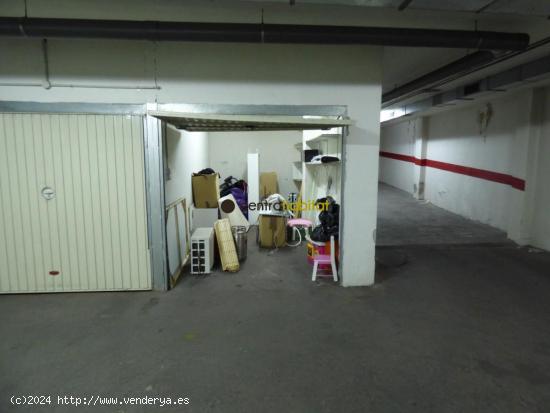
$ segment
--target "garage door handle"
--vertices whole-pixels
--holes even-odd
[[[48,201],[54,199],[56,194],[54,189],[50,187],[44,187],[41,191],[41,193],[42,197]]]

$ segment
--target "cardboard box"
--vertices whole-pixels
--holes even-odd
[[[265,172],[260,174],[260,199],[264,199],[272,194],[278,193],[279,191],[277,176],[277,172]]]
[[[192,178],[193,199],[195,207],[200,208],[218,208],[218,199],[220,198],[219,181],[219,177],[217,173],[216,174],[202,175],[193,175]]]
[[[286,224],[287,218],[283,216],[265,215],[260,215],[259,220],[259,239],[260,247],[269,248],[282,247],[286,245]]]

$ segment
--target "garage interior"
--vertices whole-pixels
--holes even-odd
[[[149,412],[159,410],[210,412],[272,411],[321,412],[545,412],[550,404],[550,186],[550,4],[535,0],[366,0],[262,0],[170,1],[0,0],[0,411],[94,411]],[[340,206],[330,228],[337,241],[314,281],[314,260],[325,255],[307,245],[329,246],[318,211],[307,211],[294,217],[259,212],[250,206],[278,193],[284,201],[314,202],[331,195]],[[198,239],[212,246],[213,269],[194,272],[193,248]],[[291,218],[306,219],[312,226],[307,231],[288,228]],[[230,184],[235,201],[230,212],[220,203]],[[208,180],[208,197],[196,190]]]
[[[197,236],[205,228],[219,240],[221,236],[215,226],[219,219],[228,219],[232,229],[240,229],[245,240],[243,244],[235,238],[236,268],[228,271],[236,272],[247,267],[245,261],[249,250],[264,249],[269,255],[276,254],[283,248],[300,248],[303,263],[306,268],[306,260],[313,264],[317,258],[312,251],[332,242],[336,251],[340,235],[338,210],[341,204],[342,148],[344,130],[354,123],[344,115],[307,114],[311,108],[298,106],[278,107],[276,111],[303,115],[249,115],[199,114],[176,112],[172,104],[172,111],[153,111],[148,113],[162,121],[164,156],[164,177],[166,213],[166,245],[170,287],[174,287],[189,263],[191,274],[211,274],[217,259],[209,255],[215,251],[206,252],[205,264],[201,266],[202,259],[193,247],[201,242]],[[328,226],[320,224],[321,212],[312,205],[330,199],[333,211],[327,211],[334,222],[329,228],[330,234],[320,235],[320,230]],[[312,277],[327,278],[338,282],[337,256],[335,252],[335,266],[318,263],[319,270],[313,270]],[[212,105],[210,110],[223,112],[238,110],[233,106],[216,108]],[[317,109],[326,113],[335,113],[343,109],[336,107],[326,107]],[[221,258],[218,267],[222,272],[227,269]],[[219,243],[211,242],[220,248],[219,259],[224,254]],[[187,199],[194,201],[191,208],[187,208]],[[227,202],[231,205],[229,210],[224,206]],[[245,108],[241,110],[267,110]]]

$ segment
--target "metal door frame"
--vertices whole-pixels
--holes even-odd
[[[139,104],[83,103],[56,102],[52,103],[25,101],[0,101],[0,112],[5,113],[80,114],[127,115],[141,115],[143,119],[144,158],[148,240],[150,253],[152,288],[159,291],[166,291],[169,287],[167,260],[167,244],[165,224],[164,159],[163,155],[162,122],[158,119],[147,114],[147,111],[169,111],[205,114],[288,116],[347,116],[347,106],[339,105],[250,105],[166,103],[162,104],[153,103]],[[345,183],[345,169],[342,165],[341,188],[343,197]],[[343,138],[342,151],[346,143]],[[341,246],[341,255],[345,251]]]

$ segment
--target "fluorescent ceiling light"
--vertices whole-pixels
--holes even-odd
[[[400,108],[395,108],[393,109],[385,109],[381,110],[380,117],[380,122],[384,122],[398,118],[406,115],[406,111],[404,109]]]

